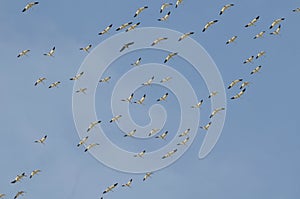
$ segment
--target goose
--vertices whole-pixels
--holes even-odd
[[[168,62],[170,59],[178,54],[177,52],[173,52],[169,54],[168,54],[164,61],[164,63]]]
[[[265,51],[261,51],[257,54],[256,59],[257,59],[265,55],[267,53]]]
[[[53,83],[47,88],[51,88],[58,87],[58,85],[62,82],[59,81],[57,81]]]
[[[162,158],[163,159],[170,157],[177,152],[177,149],[175,149],[165,154]]]
[[[87,88],[80,88],[80,89],[75,92],[77,93],[82,93],[86,94]]]
[[[130,187],[131,189],[131,186],[133,179],[130,179],[127,183],[123,184],[122,183],[122,187]]]
[[[243,64],[252,63],[252,62],[254,58],[254,56],[252,56],[250,57],[243,62]]]
[[[160,129],[155,128],[153,129],[149,132],[148,136],[151,136],[158,132]]]
[[[209,22],[208,22],[203,29],[202,32],[204,32],[212,25],[218,22],[218,20],[213,20]]]
[[[111,191],[113,191],[114,187],[115,189],[118,184],[119,183],[117,183],[116,183],[108,187],[107,188],[107,189],[103,191],[103,194],[107,193]]]
[[[151,85],[154,79],[154,76],[152,76],[149,80],[141,84],[144,86],[148,86]]]
[[[176,8],[184,1],[182,0],[177,0],[176,3],[175,8]]]
[[[36,86],[41,83],[45,83],[43,82],[47,79],[45,77],[41,77],[37,80],[36,81],[34,85],[35,86]]]
[[[112,28],[113,24],[110,24],[110,25],[106,27],[103,31],[99,32],[98,35],[103,35],[107,33],[108,33],[108,31]]]
[[[245,82],[244,81],[240,87],[240,89],[242,89],[250,84],[250,82],[246,81]]]
[[[141,59],[143,58],[139,57],[135,62],[130,65],[135,66],[139,66],[141,62]]]
[[[230,38],[226,43],[227,45],[234,42],[237,38],[237,36],[234,36]]]
[[[196,104],[191,106],[191,108],[200,108],[203,103],[203,99],[201,100]]]
[[[155,137],[155,138],[159,138],[165,140],[166,140],[166,136],[168,135],[168,131],[165,131],[164,133]]]
[[[102,122],[99,120],[100,121],[91,122],[87,130],[87,132],[88,132],[98,124]]]
[[[16,199],[20,196],[23,196],[25,193],[25,191],[21,191],[17,192],[17,193],[14,197],[14,199]]]
[[[219,93],[216,91],[212,91],[209,95],[208,97],[209,99],[217,95]]]
[[[228,87],[228,89],[232,88],[233,86],[242,81],[244,80],[241,78],[239,79],[235,79],[237,80],[232,81]]]
[[[72,80],[78,80],[84,73],[85,72],[80,72],[80,73],[69,79]]]
[[[300,7],[298,8],[297,8],[291,11],[296,12],[300,12]]]
[[[160,81],[160,83],[164,83],[169,81],[173,78],[169,76],[164,78]]]
[[[259,20],[260,16],[255,17],[257,18],[252,19],[249,23],[245,25],[246,28],[251,26],[255,25],[255,23]]]
[[[163,3],[160,9],[160,13],[162,13],[164,9],[174,4],[172,3]]]
[[[84,51],[88,53],[89,53],[89,49],[93,46],[90,44],[89,45],[85,47],[81,47],[80,50]]]
[[[2,198],[6,196],[6,194],[0,193],[0,198]]]
[[[276,26],[276,25],[280,23],[284,20],[286,19],[284,18],[280,18],[275,20],[274,20],[270,26],[269,29],[271,29]]]
[[[189,141],[189,137],[186,138],[181,142],[176,145],[187,145],[185,144]]]
[[[132,103],[132,98],[133,100],[134,93],[132,93],[129,97],[125,99],[121,99],[121,101],[126,102]]]
[[[187,129],[178,136],[181,137],[188,135],[190,131],[190,128]]]
[[[125,49],[130,47],[130,46],[134,44],[134,42],[131,42],[124,44],[120,50],[120,52],[124,51]]]
[[[99,80],[100,83],[104,83],[103,82],[107,83],[111,80],[111,76],[107,76],[109,77],[106,77],[102,79]]]
[[[212,123],[213,122],[210,122],[204,126],[199,127],[207,131],[210,127]]]
[[[144,101],[146,97],[146,94],[144,94],[142,98],[134,102],[134,103],[139,104],[143,104]]]
[[[152,42],[151,46],[153,46],[164,40],[167,40],[169,38],[165,37],[161,37],[159,38],[158,38]]]
[[[214,117],[218,112],[225,110],[225,108],[221,107],[223,108],[218,108],[214,109],[210,116],[208,117],[210,118]]]
[[[17,55],[18,58],[25,55],[27,56],[27,53],[31,52],[29,51],[31,50],[27,49],[22,51]]]
[[[230,98],[233,99],[238,99],[239,98],[245,93],[246,89],[245,87],[244,89],[237,94]]]
[[[31,178],[35,175],[41,172],[41,170],[37,169],[35,171],[34,169],[31,173],[29,178]]]
[[[117,115],[113,117],[110,121],[110,123],[115,122],[116,122],[123,116],[121,115]]]
[[[78,142],[77,147],[80,147],[82,145],[88,140],[89,136],[87,136],[85,137],[79,141],[79,144]]]
[[[134,155],[134,157],[138,157],[142,158],[146,152],[146,150],[144,150]]]
[[[168,97],[168,93],[165,93],[163,96],[156,100],[159,102],[160,101],[166,101],[167,97]]]
[[[276,30],[270,33],[272,35],[279,35],[280,34],[281,26],[280,24],[276,29]]]
[[[92,148],[99,145],[98,143],[91,143],[93,144],[89,144],[84,151],[85,152],[86,152]]]
[[[48,52],[43,54],[46,56],[54,57],[55,50],[55,46]]]
[[[254,38],[252,39],[255,39],[263,37],[263,36],[265,33],[265,31],[261,31],[260,33],[256,34]]]
[[[135,134],[137,130],[135,129],[130,132],[124,135],[124,137],[131,137]]]
[[[168,20],[169,17],[171,13],[170,10],[166,15],[156,20],[160,21],[164,21]]]
[[[260,66],[262,65],[258,66],[254,69],[252,70],[250,74],[251,74],[251,75],[256,73],[259,72],[262,66]]]
[[[182,34],[178,40],[179,41],[181,41],[189,36],[194,34],[194,32],[186,32],[188,33],[184,33],[183,36]]]
[[[127,27],[133,23],[134,22],[128,22],[126,23],[125,23],[120,26],[115,30],[118,31],[119,31]]]
[[[23,178],[28,176],[23,172],[22,174],[16,176],[14,180],[11,181],[12,185],[13,184],[17,182],[21,181],[22,177]]]
[[[30,2],[32,3],[28,3],[23,9],[22,12],[24,12],[28,10],[35,5],[39,4],[39,2]]]
[[[148,6],[144,6],[142,7],[137,9],[137,10],[134,15],[134,17],[136,17],[143,11],[148,8]]]
[[[45,144],[46,138],[47,140],[47,135],[45,135],[45,136],[38,140],[37,140],[33,142],[38,143]]]
[[[138,26],[140,25],[140,22],[137,23],[133,25],[131,25],[128,29],[127,28],[125,32],[127,32],[133,30]]]
[[[233,4],[228,4],[224,6],[223,6],[219,14],[220,15],[221,15],[228,9],[233,6],[235,5]]]

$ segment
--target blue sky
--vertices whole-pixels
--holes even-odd
[[[109,194],[104,198],[181,198],[185,197],[196,198],[295,198],[299,197],[299,155],[300,151],[298,125],[299,97],[296,81],[300,70],[298,66],[298,56],[300,52],[298,36],[300,32],[298,24],[300,14],[291,11],[300,6],[299,2],[269,1],[226,2],[217,0],[207,2],[187,0],[176,9],[171,6],[171,16],[167,22],[156,21],[163,15],[158,12],[163,1],[131,1],[127,0],[95,1],[43,1],[25,13],[20,12],[28,2],[1,0],[0,15],[0,25],[1,83],[1,132],[2,142],[0,146],[1,167],[0,174],[0,192],[12,198],[20,189],[27,192],[24,198],[100,198],[102,191],[108,186],[116,182],[126,183],[130,178],[134,178],[132,190],[118,187],[115,192]],[[110,24],[114,24],[113,29],[121,24],[132,20],[136,22],[141,21],[141,27],[163,27],[182,32],[196,31],[192,37],[204,47],[218,66],[226,86],[233,80],[242,77],[252,82],[242,98],[234,101],[228,100],[226,121],[221,138],[210,155],[202,160],[198,160],[198,151],[206,132],[200,130],[191,148],[176,163],[165,169],[154,173],[152,179],[142,182],[143,174],[126,174],[107,168],[75,145],[80,141],[73,122],[72,109],[73,82],[68,79],[76,74],[86,55],[78,49],[91,43],[96,46],[107,38],[115,34],[115,30],[104,36],[96,35]],[[25,179],[20,183],[11,186],[10,181],[18,174],[24,172],[29,173],[35,169],[41,169],[42,173],[32,179]],[[282,23],[281,36],[270,36],[268,28],[273,20],[282,17],[287,19]],[[262,50],[266,51],[267,55],[251,64],[241,64],[246,59]],[[206,98],[208,93],[198,76],[190,78],[192,82],[201,84],[197,97]],[[208,102],[201,110],[201,125],[207,123],[210,111]],[[137,58],[138,54],[132,53],[120,61],[125,65],[129,65]],[[137,19],[133,19],[134,11],[145,4],[149,7]],[[201,32],[204,25],[215,18],[220,21],[204,33]],[[45,147],[32,142],[46,134],[49,136]],[[229,2],[236,5],[219,17],[220,8]],[[244,25],[259,15],[260,19],[255,26],[245,29]],[[41,75],[47,77],[46,85],[32,86]],[[54,58],[42,56],[54,46],[57,48]],[[268,31],[264,38],[256,40],[251,39],[262,30]],[[263,66],[261,72],[251,77],[250,73],[258,64]],[[26,48],[31,50],[27,57],[17,58],[18,53]],[[47,89],[48,85],[55,81],[62,81],[58,89]],[[235,43],[226,47],[225,42],[234,35],[239,36]],[[169,129],[176,128],[177,115],[167,124]],[[185,63],[179,58],[174,58],[173,65]],[[236,89],[228,91],[228,99],[236,93]],[[132,110],[139,116],[146,114],[139,110]],[[161,61],[154,58],[156,52],[151,52],[153,57],[150,62]],[[102,120],[110,119],[112,113],[108,113]],[[95,96],[101,98],[101,87]],[[101,104],[96,104],[97,110],[101,110]],[[147,123],[147,119],[138,122]],[[111,130],[117,130],[115,126]]]

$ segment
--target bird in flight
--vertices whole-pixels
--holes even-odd
[[[117,183],[116,183],[108,187],[107,188],[107,189],[103,191],[103,194],[107,193],[111,191],[113,191],[114,187],[115,189],[118,184],[119,183]]]
[[[85,137],[79,141],[79,144],[78,142],[77,147],[80,147],[82,145],[88,140],[89,136],[87,136]]]
[[[275,30],[269,34],[273,35],[279,35],[280,34],[281,26],[280,24],[276,29],[277,30]]]
[[[106,82],[107,83],[110,81],[111,77],[112,76],[107,76],[109,77],[106,77],[102,79],[99,80],[100,83]]]
[[[252,19],[249,23],[245,25],[246,28],[251,26],[255,25],[255,23],[259,20],[260,16],[255,17],[257,18]]]
[[[90,44],[85,47],[81,47],[80,50],[84,51],[88,53],[89,53],[89,49],[93,46]]]
[[[227,45],[234,42],[237,38],[237,36],[234,36],[230,38],[226,43]]]
[[[158,132],[160,129],[155,128],[153,129],[149,132],[148,136],[151,136]]]
[[[291,10],[294,12],[300,12],[300,7],[298,8]]]
[[[141,62],[141,59],[143,58],[139,57],[135,62],[130,65],[135,66],[139,66]]]
[[[254,58],[254,56],[252,56],[250,57],[243,62],[243,64],[252,63],[252,62]]]
[[[242,89],[250,84],[250,82],[246,81],[245,82],[244,81],[240,87],[240,89]]]
[[[210,116],[208,117],[210,118],[214,117],[218,112],[225,110],[225,109],[223,106],[222,108],[218,108],[214,109]]]
[[[165,37],[162,37],[158,38],[152,42],[151,46],[157,45],[158,43],[164,40],[167,40],[169,38]]]
[[[125,33],[126,32],[133,30],[138,26],[140,25],[140,22],[137,23],[132,25],[127,29],[126,29]]]
[[[35,175],[41,172],[41,170],[37,169],[35,171],[34,169],[31,173],[29,178],[31,178]]]
[[[28,3],[23,9],[22,12],[24,12],[28,10],[35,5],[39,4],[39,2],[30,2],[32,3]]]
[[[178,136],[181,137],[188,135],[190,131],[190,128],[187,129]]]
[[[85,152],[86,152],[92,148],[99,145],[98,143],[91,143],[93,144],[89,144],[84,151]]]
[[[144,181],[150,177],[152,177],[150,176],[154,173],[150,172],[147,172],[143,178],[143,182]]]
[[[102,122],[99,120],[100,121],[91,122],[87,130],[87,132],[88,132],[98,124]]]
[[[120,26],[115,30],[118,31],[119,31],[127,27],[133,23],[134,22],[128,22],[126,23],[125,23]]]
[[[123,115],[117,115],[111,119],[110,122],[111,124],[113,122],[117,122],[122,116]]]
[[[173,78],[169,76],[164,78],[160,81],[160,83],[164,83],[169,81]]]
[[[141,84],[144,86],[150,86],[152,83],[154,79],[154,76],[152,76],[149,80]]]
[[[166,15],[158,19],[158,21],[164,21],[168,20],[169,17],[171,13],[170,10]]]
[[[14,197],[14,199],[16,199],[20,196],[23,196],[25,193],[25,191],[21,191],[17,192],[17,193]]]
[[[0,194],[0,198],[2,198],[6,196],[5,194],[1,193]]]
[[[177,0],[176,3],[175,8],[176,8],[184,1],[182,0]]]
[[[218,22],[218,20],[213,20],[209,22],[208,22],[203,29],[202,32],[205,32],[209,27]]]
[[[224,6],[223,6],[219,14],[220,15],[221,15],[228,9],[233,6],[235,5],[233,4],[228,4]]]
[[[110,24],[110,25],[105,28],[105,29],[98,33],[98,35],[103,35],[107,33],[108,33],[108,31],[112,28],[113,24]]]
[[[128,133],[123,136],[125,137],[131,137],[136,133],[136,129],[133,130]]]
[[[233,99],[238,99],[239,98],[245,93],[246,89],[245,87],[244,89],[232,97],[230,98]]]
[[[265,51],[261,51],[257,54],[256,59],[257,59],[265,55],[267,53]]]
[[[129,97],[125,99],[121,99],[121,101],[126,102],[132,103],[132,98],[133,100],[134,93],[132,93]]]
[[[44,83],[44,79],[45,80],[47,79],[44,77],[42,77],[37,80],[36,81],[34,85],[35,86],[36,86],[41,83]]]
[[[165,159],[172,156],[173,155],[177,152],[177,149],[175,149],[165,154],[162,158],[163,159]]]
[[[62,82],[59,81],[57,81],[53,83],[47,88],[51,88],[58,87],[58,85]]]
[[[14,180],[11,181],[12,184],[17,183],[15,182],[20,182],[22,178],[26,177],[28,176],[24,173],[21,174],[16,176]]]
[[[69,79],[72,80],[78,80],[84,73],[85,72],[80,72],[80,73]]]
[[[203,103],[203,99],[201,100],[196,104],[191,106],[191,108],[200,108]]]
[[[252,70],[250,74],[251,74],[251,75],[256,73],[259,72],[262,66],[260,66],[262,65],[258,66],[254,69]]]
[[[131,186],[133,179],[130,179],[127,183],[123,184],[122,183],[122,187],[131,187]]]
[[[53,57],[54,57],[55,50],[55,46],[48,52],[43,54],[46,56]]]
[[[187,145],[185,144],[189,141],[189,137],[186,137],[184,140],[177,144],[178,145]]]
[[[166,101],[167,97],[168,97],[168,93],[165,93],[163,96],[156,100],[159,102],[162,101]]]
[[[38,140],[37,140],[33,142],[38,143],[45,144],[46,138],[47,140],[47,135],[46,135]]]
[[[27,56],[27,55],[30,51],[31,50],[27,49],[22,51],[17,55],[18,58],[25,55]]]
[[[217,95],[219,93],[216,91],[212,91],[209,95],[208,97],[209,99]]]
[[[165,140],[166,140],[166,136],[168,135],[168,131],[165,131],[164,133],[155,137],[155,138],[159,138]]]
[[[178,54],[177,52],[173,52],[169,54],[168,54],[164,61],[164,63],[168,62],[170,59]]]
[[[256,34],[254,38],[252,39],[262,38],[265,33],[265,31],[261,31],[260,33]]]
[[[275,20],[274,20],[270,26],[269,29],[271,29],[276,26],[276,25],[280,23],[284,20],[286,19],[284,18],[280,18]]]
[[[203,129],[205,130],[208,130],[210,127],[212,123],[213,122],[210,122],[204,126],[199,127]]]
[[[141,99],[138,100],[133,103],[139,104],[143,104],[144,101],[146,97],[146,94],[144,94]]]
[[[136,17],[143,11],[148,8],[148,6],[144,6],[142,7],[137,9],[137,10],[134,15],[134,17]]]
[[[235,79],[237,80],[232,81],[228,87],[228,89],[232,88],[234,86],[238,83],[244,80],[241,78],[239,79]]]
[[[80,89],[75,92],[77,93],[82,93],[86,94],[87,88],[80,88]]]
[[[134,44],[134,42],[130,42],[125,44],[124,44],[120,50],[120,52],[121,52],[128,48],[132,45]]]
[[[178,40],[179,41],[181,41],[189,36],[194,34],[194,32],[186,32],[188,33],[184,33],[183,36],[182,34]]]
[[[160,9],[160,13],[162,13],[164,9],[174,4],[172,3],[163,3]]]
[[[147,150],[144,150],[134,155],[134,157],[140,157],[141,158],[145,155],[146,151]]]

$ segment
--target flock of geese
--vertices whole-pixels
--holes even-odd
[[[230,98],[233,100],[240,98],[244,95],[247,86],[251,83],[239,77],[230,83],[227,88],[231,89],[240,84],[238,92]],[[268,28],[273,31],[268,34],[272,35],[280,35],[281,25],[285,18],[281,17],[272,22]],[[116,30],[117,31],[125,30],[125,32],[132,31],[142,23],[140,22],[134,23],[130,21],[119,26]],[[124,102],[142,105],[146,98],[146,93],[142,96],[134,101],[134,92],[126,98],[120,100]],[[178,0],[174,3],[166,3],[162,4],[159,10],[159,13],[163,13],[167,9],[173,6],[177,9],[184,0]],[[253,55],[243,61],[243,64],[247,64],[251,63],[265,55],[266,51],[261,51],[254,55]],[[185,145],[189,140],[188,135],[191,129],[187,129],[178,136],[184,139],[176,145]],[[17,175],[11,182],[11,184],[21,183],[22,179],[27,177],[26,173],[24,172]],[[206,32],[211,27],[219,22],[217,19],[207,22],[203,27],[202,32]],[[248,28],[255,25],[260,20],[260,16],[256,16],[244,26]],[[119,183],[114,183],[106,188],[101,194],[106,194],[115,190]],[[39,4],[39,2],[31,2],[26,5],[21,12],[25,12]],[[222,7],[219,13],[220,17],[224,13],[235,5],[231,3]],[[220,112],[225,110],[224,106],[213,110],[209,117],[211,119]],[[99,121],[91,122],[87,128],[86,133],[90,132],[93,128],[101,123],[100,119]],[[137,9],[133,16],[135,18],[137,17],[148,8],[148,6],[144,6]],[[54,58],[56,48],[54,46],[47,52],[42,55]],[[114,24],[110,24],[97,34],[99,35],[103,35],[109,32],[112,28]],[[166,56],[163,62],[166,63],[179,53],[176,52],[172,52]],[[81,139],[77,145],[77,147],[83,146],[87,143],[89,136],[87,135]],[[179,42],[192,35],[196,32],[188,32],[179,37],[177,42]],[[84,152],[86,152],[99,145],[98,143],[91,143],[86,145]],[[45,77],[39,77],[33,85],[37,86],[42,83],[43,85],[47,78]],[[171,15],[171,11],[168,11],[163,17],[156,19],[159,21],[165,21],[169,19]],[[155,40],[150,44],[153,46],[158,44],[163,41],[169,39],[166,37],[162,37]],[[77,81],[84,75],[84,71],[68,79],[72,81]],[[44,145],[47,139],[47,134],[41,138],[33,142],[35,143]],[[196,109],[200,109],[205,100],[201,99],[200,101],[190,107],[191,108]],[[21,58],[31,52],[29,48],[20,52],[17,56],[17,58]],[[152,84],[155,77],[153,76],[141,84],[144,86],[148,86]],[[135,43],[131,42],[121,46],[120,51],[121,53]],[[177,152],[176,148],[163,156],[162,160],[170,157]],[[224,43],[228,45],[236,41],[238,36],[234,35]],[[87,46],[78,49],[89,54],[89,50],[92,48],[92,44],[88,44]],[[51,83],[48,88],[57,88],[61,83],[60,81],[56,81]],[[167,92],[164,95],[157,99],[157,102],[166,101],[169,95]],[[111,123],[116,122],[121,119],[122,115],[115,115],[109,122]],[[165,140],[168,134],[168,131],[154,137],[156,138]],[[257,39],[261,38],[265,35],[266,31],[264,30],[254,36],[253,39]],[[261,70],[262,66],[260,64],[249,73],[253,75]],[[29,177],[30,179],[42,171],[38,169],[36,169],[31,172]],[[133,182],[132,177],[129,181],[121,185],[121,187],[131,187]],[[206,125],[199,127],[207,131],[213,123],[210,120]],[[141,57],[130,65],[137,67],[141,64],[142,59]],[[26,193],[25,191],[21,190],[14,195],[14,199],[18,198]],[[134,155],[136,157],[144,157],[146,153],[146,149]],[[147,134],[150,136],[154,135],[160,131],[160,129],[153,129]],[[111,76],[102,78],[99,82],[101,83],[111,81]],[[208,100],[218,94],[218,91],[209,92]],[[144,181],[150,177],[154,172],[147,172],[142,179]],[[124,137],[131,137],[136,133],[136,129],[124,135]],[[86,94],[88,88],[81,88],[75,93],[81,93]],[[164,83],[172,80],[172,77],[166,77],[159,82]],[[300,12],[300,8],[295,8],[292,12]],[[6,196],[4,193],[0,193],[0,198],[4,198]]]

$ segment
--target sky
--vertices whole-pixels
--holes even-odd
[[[2,141],[0,147],[1,166],[0,175],[0,193],[6,194],[6,198],[14,197],[17,192],[23,190],[27,193],[22,198],[100,198],[105,188],[117,182],[122,184],[133,178],[132,189],[118,186],[115,191],[104,195],[104,198],[184,198],[269,198],[296,198],[300,196],[299,167],[300,137],[297,127],[300,97],[296,81],[300,70],[298,66],[298,56],[300,52],[298,36],[300,32],[298,24],[300,13],[291,12],[300,5],[297,1],[262,1],[257,0],[241,2],[237,1],[226,2],[218,0],[207,1],[186,0],[177,8],[169,7],[171,14],[168,20],[164,22],[156,21],[167,12],[159,13],[160,6],[165,1],[132,1],[126,0],[96,1],[91,0],[76,2],[68,0],[39,1],[38,5],[23,13],[21,11],[28,2],[1,0],[0,17],[1,91],[0,116]],[[80,140],[74,123],[72,109],[72,98],[74,82],[68,79],[79,73],[77,72],[88,54],[78,49],[92,43],[94,47],[116,34],[115,29],[120,25],[128,21],[141,22],[140,27],[163,27],[184,33],[194,31],[191,37],[205,48],[219,69],[226,87],[235,79],[242,78],[251,82],[245,93],[239,100],[229,100],[239,91],[237,87],[227,91],[226,121],[220,138],[214,149],[206,158],[199,160],[198,153],[206,132],[200,128],[192,145],[178,161],[166,168],[155,172],[151,178],[143,182],[143,174],[130,174],[111,169],[101,163],[88,153],[84,153],[84,147],[75,147]],[[112,80],[109,84],[98,85],[95,100],[104,102],[95,104],[97,115],[101,115],[100,119],[107,122],[112,116],[107,104],[111,103],[108,94],[113,89],[118,77],[122,75],[139,56],[145,57],[143,63],[161,63],[166,54],[153,50],[127,53],[119,59],[103,75],[112,75]],[[178,56],[173,58],[169,63],[183,74],[187,75],[192,85],[197,86],[196,93],[199,99],[206,99],[201,111],[201,120],[197,121],[201,126],[209,122],[210,103],[207,99],[208,91],[201,77],[195,75],[188,64]],[[163,104],[170,116],[164,128],[175,134],[180,119],[177,96],[170,94],[170,100]],[[108,135],[116,144],[129,150],[140,150],[144,143],[132,146],[131,142],[124,141],[116,124],[109,126],[104,124],[105,130],[116,133]],[[142,126],[148,123],[147,110],[151,105],[149,101],[142,109],[130,105],[133,119]],[[149,93],[149,99],[154,100],[169,89],[155,86],[147,90],[137,89],[137,97],[145,92]],[[41,173],[31,179],[27,178],[16,184],[9,183],[18,175],[24,172],[28,174],[35,169],[41,169]],[[273,20],[284,17],[280,34],[276,36],[270,35],[269,27]],[[245,59],[261,51],[266,51],[266,55],[250,64],[242,64]],[[219,11],[227,2],[236,4],[219,17]],[[203,33],[202,29],[207,22],[216,19],[220,20]],[[149,7],[134,20],[133,16],[136,10],[145,5]],[[257,16],[261,16],[255,26],[247,28],[243,27]],[[97,34],[111,23],[114,28],[106,35]],[[162,142],[157,143],[152,140],[148,148],[154,150],[163,146]],[[54,45],[57,49],[53,58],[44,56]],[[48,135],[45,145],[33,143],[44,135]],[[47,79],[44,84],[34,86],[35,81],[44,75]],[[265,37],[254,40],[254,36],[262,30],[266,31]],[[56,81],[62,81],[58,88],[47,89],[49,85]],[[225,45],[226,41],[235,35],[239,36],[233,44]],[[249,74],[257,65],[262,65],[261,71],[253,75]],[[28,56],[16,57],[24,49],[30,49]],[[100,114],[103,109],[105,114]]]

